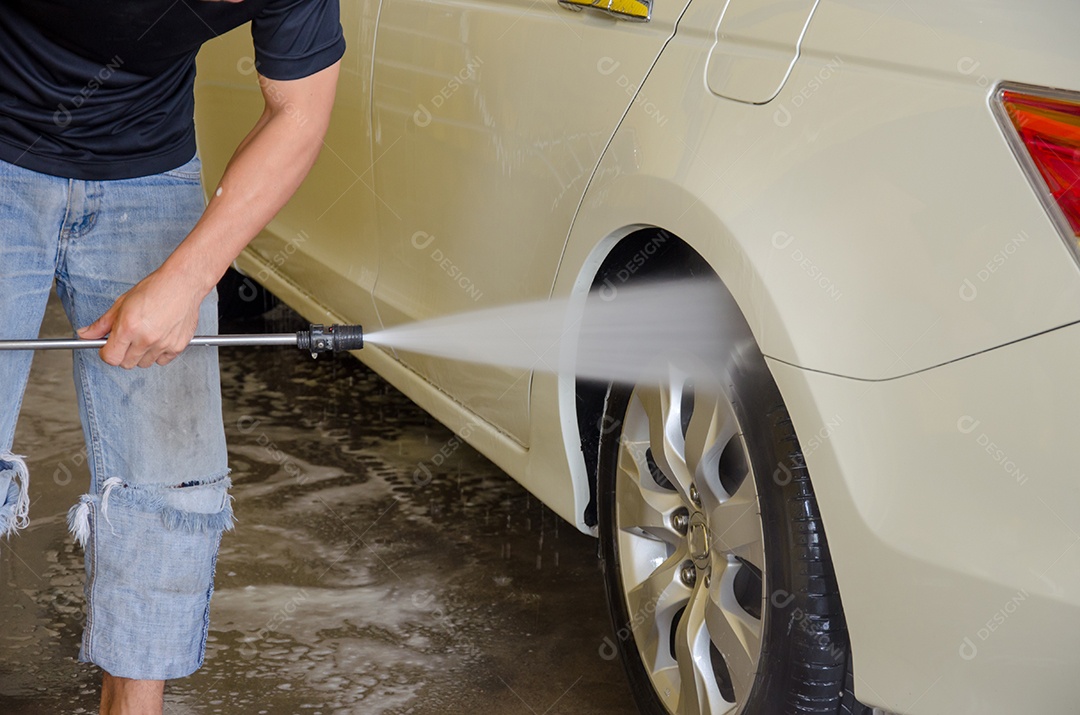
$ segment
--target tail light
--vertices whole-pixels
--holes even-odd
[[[999,87],[995,96],[994,109],[1013,148],[1044,205],[1054,219],[1073,251],[1080,257],[1080,94],[1056,90],[1006,84]]]

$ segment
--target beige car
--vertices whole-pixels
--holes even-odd
[[[1055,0],[1022,3],[806,0],[619,0],[583,6],[576,0],[342,0],[342,20],[349,43],[332,125],[316,169],[296,197],[238,260],[238,267],[314,322],[362,323],[368,330],[524,301],[565,300],[571,320],[596,324],[589,292],[616,293],[649,277],[712,279],[722,321],[693,321],[674,313],[672,323],[722,340],[727,355],[673,355],[664,374],[633,384],[582,379],[571,363],[557,372],[491,367],[369,346],[357,356],[581,530],[599,537],[614,629],[596,657],[621,657],[642,713],[864,713],[1010,715],[1076,712],[1080,643],[1080,484],[1075,453],[1080,411],[1080,191],[1080,3]],[[210,187],[261,107],[249,38],[242,29],[205,48],[199,62],[199,143]],[[702,391],[687,376],[710,370],[723,389]]]

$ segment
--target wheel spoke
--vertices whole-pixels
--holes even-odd
[[[726,445],[737,432],[737,425],[734,418],[716,402],[717,395],[703,393],[699,395],[690,419],[685,439],[685,459],[688,470],[693,476],[706,507],[728,497],[721,486],[718,473],[720,458]]]
[[[654,460],[680,494],[685,503],[690,503],[689,488],[694,480],[686,464],[685,446],[681,424],[682,386],[662,385],[657,389],[642,390],[640,396],[643,408],[648,416],[649,426],[649,440]]]
[[[675,546],[682,543],[684,537],[671,527],[671,513],[684,504],[678,494],[659,487],[651,479],[642,477],[643,455],[648,444],[639,442],[623,443],[624,453],[619,466],[620,487],[617,491],[618,524],[622,530],[640,532]]]
[[[756,675],[756,663],[760,654],[761,632],[761,622],[753,618],[742,609],[735,597],[734,588],[735,575],[739,568],[746,568],[737,562],[728,564],[721,574],[714,573],[705,608],[705,619],[710,637],[727,664],[737,702],[745,703]]]
[[[715,507],[710,516],[710,523],[713,540],[711,545],[714,550],[739,556],[761,569],[763,568],[764,560],[761,525],[756,494],[751,478],[748,478],[734,496]]]
[[[687,557],[684,549],[677,551],[639,584],[628,590],[629,622],[635,625],[633,629],[644,663],[654,673],[670,663],[670,627],[675,615],[689,597],[690,591],[679,578],[680,570]]]
[[[708,591],[700,581],[690,598],[679,624],[676,635],[675,648],[680,678],[680,693],[678,712],[689,715],[701,713],[722,714],[728,712],[737,705],[726,701],[721,694],[713,667],[710,649],[711,643],[705,620],[706,607],[709,600]]]

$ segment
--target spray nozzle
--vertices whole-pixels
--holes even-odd
[[[332,325],[328,328],[320,324],[312,324],[309,330],[298,331],[296,335],[298,348],[309,351],[313,357],[326,352],[339,352],[362,349],[364,343],[362,325]]]

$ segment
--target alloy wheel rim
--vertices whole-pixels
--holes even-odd
[[[756,484],[734,407],[728,393],[716,385],[695,389],[690,375],[704,373],[671,366],[666,379],[657,384],[639,385],[631,395],[620,442],[617,469],[614,522],[623,595],[639,656],[664,707],[674,715],[740,712],[753,686],[760,658],[765,594],[765,558]]]

